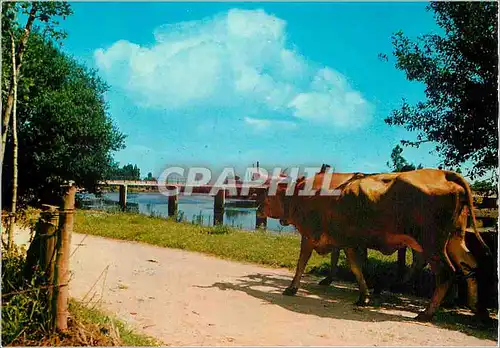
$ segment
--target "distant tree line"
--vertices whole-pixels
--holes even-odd
[[[402,155],[403,149],[400,145],[396,145],[393,149],[391,153],[391,161],[386,164],[393,172],[402,172],[409,171],[417,169],[422,169],[423,167],[420,163],[417,167],[413,163],[409,163]]]
[[[128,164],[123,166],[120,168],[115,162],[112,166],[108,179],[113,180],[141,180],[140,171],[140,170],[137,165]]]

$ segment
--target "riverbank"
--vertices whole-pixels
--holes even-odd
[[[178,202],[178,210],[177,219],[189,222],[208,226],[213,225],[214,215],[214,198],[207,195],[192,195],[186,196],[180,195]],[[249,230],[254,230],[256,225],[256,201],[233,199],[227,198],[225,204],[223,224],[235,228]],[[168,201],[167,197],[159,193],[150,192],[148,193],[129,193],[127,200],[127,212],[139,213],[149,216],[168,217]],[[78,196],[78,207],[93,210],[100,210],[112,212],[121,210],[118,203],[119,199],[118,193],[107,193],[100,196],[96,196],[91,194],[83,194]],[[283,231],[291,232],[295,229],[291,226],[281,226],[276,220],[268,223],[267,229],[279,233]]]

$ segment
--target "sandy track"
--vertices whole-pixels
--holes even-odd
[[[316,286],[317,278],[304,277],[304,286],[294,298],[281,295],[281,291],[288,285],[292,275],[288,270],[267,268],[255,265],[232,262],[196,253],[104,238],[74,234],[72,242],[75,252],[71,259],[71,266],[73,273],[70,291],[73,297],[97,300],[101,297],[102,306],[146,334],[157,338],[169,345],[317,345],[461,345],[496,345],[495,341],[478,339],[460,332],[447,330],[431,324],[416,323],[412,319],[425,303],[417,300],[391,297],[392,307],[356,309],[352,304],[356,299],[357,293],[353,285],[339,282],[328,288]],[[18,234],[15,239],[22,242],[26,234]]]

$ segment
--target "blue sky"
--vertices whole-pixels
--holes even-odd
[[[139,165],[143,177],[150,171],[157,175],[169,165],[197,165],[246,167],[258,161],[264,166],[318,166],[326,162],[341,172],[357,171],[368,172],[387,171],[386,163],[394,146],[403,138],[415,138],[399,127],[390,127],[382,121],[405,98],[414,103],[424,97],[422,84],[408,82],[403,72],[396,70],[391,59],[389,63],[379,60],[378,53],[392,53],[391,34],[399,30],[412,37],[438,30],[431,13],[425,10],[426,3],[110,3],[80,3],[72,3],[74,14],[61,24],[69,35],[62,48],[81,62],[97,69],[111,88],[107,95],[110,114],[121,131],[127,135],[127,148],[114,156],[121,164],[132,163]],[[436,167],[440,159],[429,153],[431,146],[419,149],[406,148],[403,154],[408,160],[430,167]]]

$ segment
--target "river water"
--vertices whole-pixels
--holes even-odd
[[[213,224],[213,212],[214,198],[207,195],[199,195],[183,196],[179,196],[178,207],[179,215],[183,220],[209,226]],[[128,210],[138,212],[149,216],[153,215],[157,216],[168,217],[168,198],[160,193],[147,192],[145,193],[127,193],[127,206]],[[235,206],[238,203],[236,199],[226,199],[226,205],[224,211],[224,225],[226,225],[247,230],[255,230],[256,216],[256,208],[239,207]],[[79,200],[82,208],[107,210],[112,209],[117,209],[119,198],[119,192],[104,193],[100,198],[90,194],[85,194],[79,195]],[[293,226],[281,226],[278,220],[268,218],[267,223],[267,229],[272,231],[281,232],[289,232],[295,230]]]

